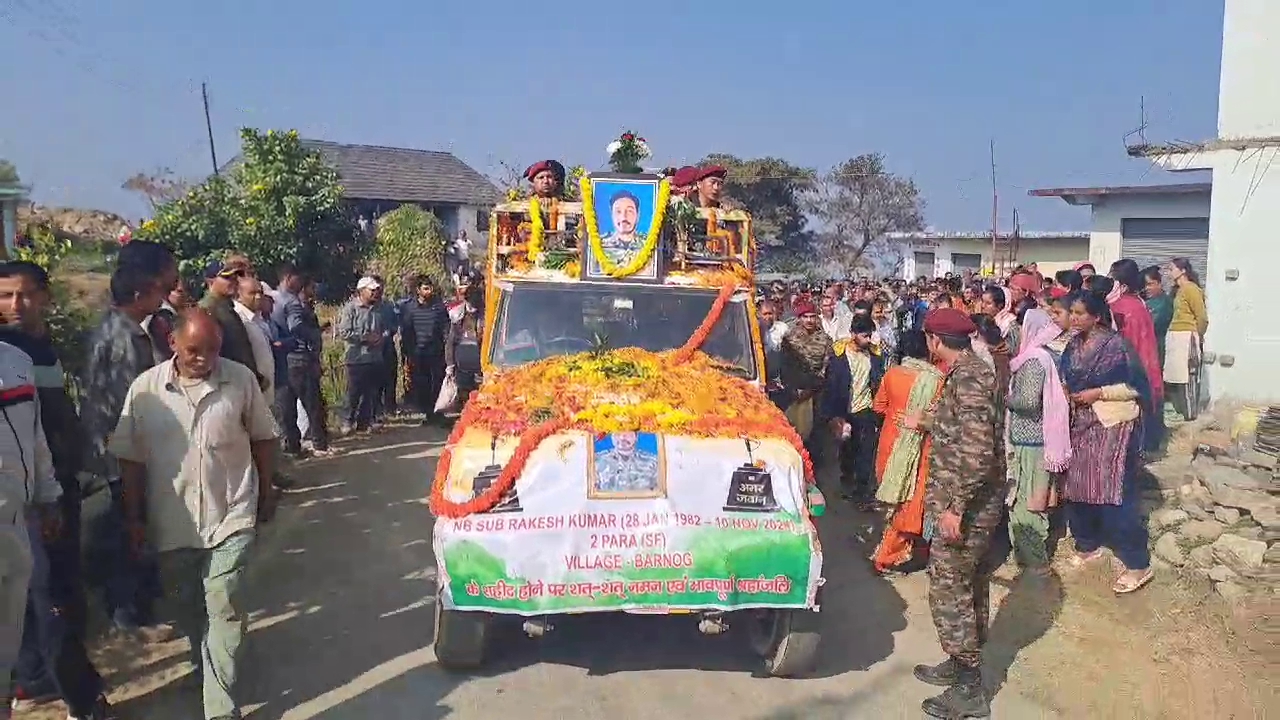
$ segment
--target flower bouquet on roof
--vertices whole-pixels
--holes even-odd
[[[610,156],[610,165],[615,173],[636,174],[644,172],[640,162],[651,157],[651,152],[644,138],[629,130],[605,147]]]

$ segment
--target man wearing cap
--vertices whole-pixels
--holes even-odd
[[[930,312],[923,323],[929,351],[948,370],[936,409],[922,417],[904,417],[904,427],[923,429],[931,434],[930,477],[925,493],[926,529],[933,527],[928,568],[930,607],[941,646],[949,657],[937,666],[917,665],[913,673],[921,681],[948,689],[922,703],[926,714],[939,718],[988,717],[990,700],[982,684],[980,670],[981,650],[986,638],[989,610],[989,571],[984,562],[994,529],[1001,523],[1005,488],[996,447],[1003,431],[1003,419],[998,410],[995,372],[971,350],[971,336],[978,328],[962,310],[941,307]]]
[[[693,177],[696,184],[695,191],[689,196],[698,207],[709,208],[722,208],[722,196],[724,181],[727,174],[727,169],[719,165],[711,165],[696,169]]]
[[[564,185],[566,177],[566,171],[563,165],[555,160],[544,160],[533,164],[526,169],[525,177],[531,184],[534,196],[540,199],[561,199],[564,194]]]
[[[374,277],[365,276],[358,281],[355,295],[341,310],[337,324],[337,337],[346,344],[345,362],[347,373],[347,401],[343,432],[369,430],[373,417],[375,394],[379,391],[385,360],[382,346],[387,336],[382,313],[376,308],[376,296],[382,285]]]
[[[245,268],[229,261],[212,261],[205,269],[206,293],[200,302],[200,307],[210,313],[221,328],[221,357],[243,364],[251,370],[258,379],[261,388],[267,388],[266,379],[257,365],[248,331],[234,307],[234,302],[238,294],[239,282],[246,274]]]
[[[669,181],[671,186],[672,194],[677,197],[684,198],[688,198],[695,189],[697,181],[698,168],[691,166],[684,166],[673,173],[670,177]]]
[[[807,441],[812,430],[814,419],[814,398],[823,385],[832,348],[832,339],[822,329],[816,307],[807,298],[795,302],[796,323],[790,325],[781,342],[779,371],[781,385],[791,398],[785,413],[788,419],[801,437]]]

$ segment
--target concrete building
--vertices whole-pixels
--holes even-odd
[[[959,275],[968,270],[979,272],[993,265],[993,247],[990,232],[949,232],[925,231],[908,233],[890,233],[890,240],[899,243],[902,250],[902,262],[898,275],[906,279],[914,279],[920,276],[941,277],[950,272]],[[1041,272],[1049,273],[1088,259],[1090,236],[1087,232],[1024,232],[1020,233],[1016,263],[1022,264],[1037,263]]]
[[[1202,274],[1207,266],[1209,242],[1211,182],[1139,186],[1112,186],[1036,189],[1029,192],[1034,197],[1058,197],[1072,205],[1090,207],[1092,218],[1085,257],[1101,272],[1105,273],[1111,264],[1122,257],[1132,258],[1142,266],[1167,263],[1172,257],[1188,257]]]
[[[1280,264],[1280,246],[1275,237],[1280,224],[1280,87],[1274,75],[1280,61],[1280,3],[1275,0],[1225,0],[1217,138],[1197,143],[1148,144],[1129,147],[1129,155],[1154,162],[1170,171],[1211,171],[1212,184],[1198,183],[1143,190],[1129,189],[1127,200],[1115,203],[1119,193],[1100,193],[1101,202],[1093,202],[1095,226],[1089,255],[1102,266],[1120,255],[1149,253],[1148,258],[1182,255],[1197,259],[1195,250],[1204,245],[1203,261],[1196,263],[1205,287],[1211,326],[1204,340],[1206,385],[1210,399],[1236,398],[1257,402],[1280,402],[1280,314],[1274,312],[1275,273]],[[1128,247],[1124,231],[1126,217],[1135,231],[1160,236],[1161,245],[1142,242]],[[1033,195],[1055,195],[1068,200],[1088,197],[1084,192],[1032,191]],[[1116,252],[1115,217],[1120,216],[1121,235]],[[1108,202],[1119,208],[1130,202],[1128,210],[1101,210]]]
[[[0,221],[5,257],[12,257],[15,246],[18,231],[17,216],[17,209],[19,205],[28,195],[30,189],[15,182],[13,183],[0,184]]]

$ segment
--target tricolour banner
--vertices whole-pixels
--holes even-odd
[[[529,615],[602,611],[662,612],[685,609],[812,608],[821,578],[821,548],[805,507],[805,485],[799,455],[783,441],[706,439],[636,433],[596,436],[568,432],[546,440],[530,458],[511,496],[493,511],[455,519],[438,518],[434,530],[434,546],[445,608]],[[468,433],[454,452],[447,494],[454,500],[466,500],[476,487],[492,480],[509,454]]]

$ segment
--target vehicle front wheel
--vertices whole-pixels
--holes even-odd
[[[749,631],[751,648],[765,660],[767,672],[774,677],[794,677],[811,672],[816,665],[820,637],[818,613],[808,610],[757,610],[750,613]]]
[[[461,671],[476,669],[483,665],[486,653],[490,618],[486,613],[445,609],[439,596],[437,596],[435,610],[435,627],[434,650],[437,661],[444,669]]]

